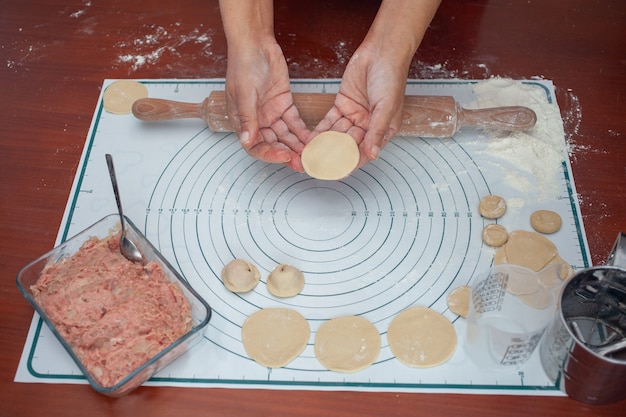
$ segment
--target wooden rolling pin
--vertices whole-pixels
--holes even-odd
[[[450,96],[414,96],[406,95],[404,103],[404,112],[403,123],[397,135],[420,137],[450,137],[463,126],[474,126],[489,130],[522,131],[531,129],[536,124],[536,115],[532,109],[520,106],[513,106],[471,110],[463,108]],[[202,118],[213,132],[231,132],[236,130],[226,114],[226,96],[224,91],[213,91],[202,103],[186,103],[154,98],[145,98],[137,100],[132,107],[133,116],[145,121],[158,121],[188,118]],[[294,102],[308,128],[312,130],[334,104],[335,94],[315,93],[293,93]]]

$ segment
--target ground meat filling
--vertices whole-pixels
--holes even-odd
[[[119,251],[119,234],[105,239],[91,238],[73,255],[45,267],[37,283],[31,287],[34,296],[63,337],[70,345],[85,367],[99,384],[105,387],[112,386],[175,341],[192,327],[192,322],[189,303],[178,286],[167,279],[157,263],[151,262],[144,266],[135,264],[124,258]]]

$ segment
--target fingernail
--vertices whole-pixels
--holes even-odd
[[[241,133],[240,137],[240,141],[243,146],[244,146],[248,145],[249,141],[250,135],[248,131],[245,131]]]
[[[379,155],[380,151],[380,147],[378,146],[373,146],[371,150],[371,159],[377,159]]]
[[[278,156],[282,163],[286,163],[290,162],[292,158],[291,153],[292,152],[286,151],[282,152],[281,152],[276,156]]]

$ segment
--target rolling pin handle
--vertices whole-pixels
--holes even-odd
[[[537,119],[536,114],[533,110],[527,107],[519,106],[507,106],[503,107],[478,109],[460,109],[462,125],[472,125],[487,130],[516,131],[526,131],[534,127]]]
[[[176,119],[197,118],[203,119],[205,102],[199,103],[187,103],[155,98],[144,98],[136,100],[133,104],[132,109],[133,115],[137,118],[144,121],[159,121]]]

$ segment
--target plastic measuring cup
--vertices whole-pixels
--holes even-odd
[[[467,318],[466,343],[467,353],[476,364],[483,368],[502,370],[515,370],[528,360],[540,341],[545,330],[555,315],[557,295],[562,284],[560,277],[560,265],[552,264],[537,272],[517,265],[494,265],[490,270],[474,279],[471,284],[470,308]]]

